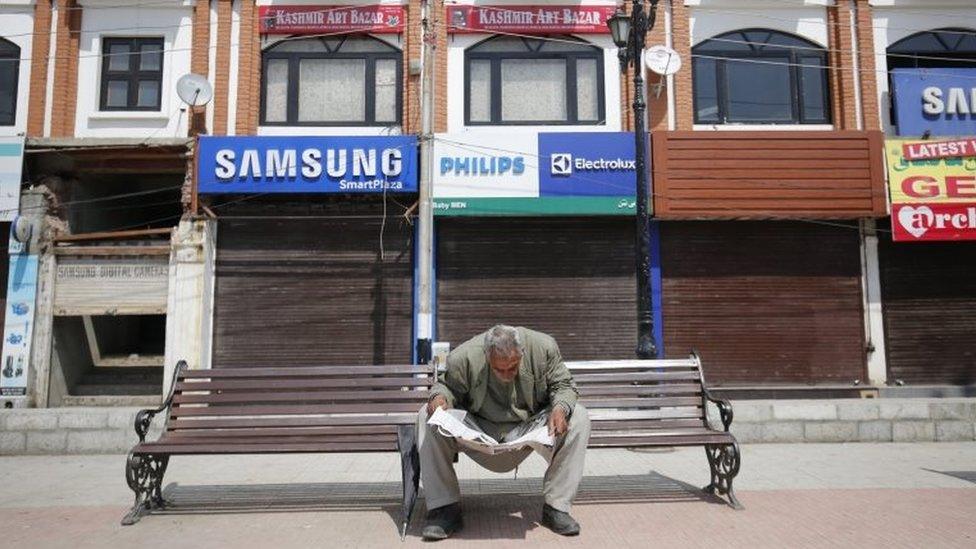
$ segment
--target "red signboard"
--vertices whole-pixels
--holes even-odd
[[[401,33],[404,27],[404,10],[402,6],[392,5],[343,6],[277,5],[259,7],[260,34],[318,34],[357,31],[376,33]]]
[[[933,203],[899,204],[893,205],[892,220],[893,237],[897,241],[976,240],[976,202],[967,204],[937,204]]]
[[[615,11],[615,6],[584,6],[576,5],[554,6],[511,6],[473,6],[447,6],[447,23],[449,32],[462,33],[504,32],[542,34],[559,33],[596,34],[609,34],[607,20]]]
[[[903,144],[903,154],[906,160],[920,160],[976,156],[976,138],[963,138],[947,141],[916,141]]]

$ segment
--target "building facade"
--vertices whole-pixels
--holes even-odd
[[[155,395],[178,359],[198,368],[415,362],[418,338],[456,345],[494,322],[528,325],[556,336],[566,359],[629,358],[636,340],[635,189],[631,69],[622,70],[606,24],[617,2],[372,0],[331,5],[319,0],[166,0],[143,4],[111,0],[0,0],[0,136],[23,139],[21,215],[37,262],[28,366],[23,377],[5,382],[5,399],[41,406],[102,403]],[[702,354],[710,382],[739,391],[843,390],[892,384],[971,385],[974,378],[972,242],[894,242],[884,139],[971,135],[975,99],[967,95],[976,61],[975,30],[962,0],[662,0],[646,43],[673,48],[683,65],[673,76],[645,72],[652,209],[652,304],[659,355]],[[914,121],[898,107],[913,70],[946,79],[944,95]],[[178,94],[177,81],[189,72],[205,77],[214,93],[194,107]],[[431,249],[431,315],[421,315],[418,254]],[[433,195],[433,240],[420,243],[417,226],[424,185]],[[429,97],[433,125],[423,130],[424,103]]]

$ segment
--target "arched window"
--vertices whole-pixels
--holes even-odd
[[[889,69],[904,68],[976,68],[976,30],[961,28],[944,28],[914,34],[899,41],[890,46],[887,51],[888,55],[887,64]]]
[[[0,125],[8,126],[15,124],[16,117],[20,48],[13,43],[0,37]]]
[[[746,29],[723,34],[704,41],[693,48],[693,71],[695,122],[705,124],[745,123],[749,124],[826,124],[831,122],[827,68],[827,51],[811,41],[778,31],[765,29]]]
[[[465,51],[465,123],[471,125],[586,124],[603,124],[605,116],[603,50],[588,43],[569,36],[558,36],[546,40],[524,37],[499,36],[483,41]]]
[[[402,111],[401,94],[402,56],[400,50],[380,40],[366,36],[338,36],[282,41],[265,50],[262,55],[262,95],[261,124],[295,126],[301,125],[386,126],[399,125]]]

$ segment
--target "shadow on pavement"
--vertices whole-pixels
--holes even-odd
[[[151,513],[165,515],[325,511],[336,512],[370,510],[379,510],[390,516],[391,528],[397,528],[400,520],[401,484],[396,482],[358,483],[331,483],[224,485],[201,485],[187,486],[170,483],[162,493],[169,506]],[[517,478],[470,479],[461,481],[462,503],[465,513],[465,529],[457,536],[462,539],[522,539],[528,531],[538,527],[542,506],[542,478]],[[698,502],[726,505],[722,499],[702,492],[700,488],[653,471],[646,475],[584,476],[575,505],[626,503],[646,503]],[[408,533],[419,537],[426,511],[422,497],[415,509]]]
[[[941,471],[929,469],[923,469],[930,472],[931,472],[953,477],[976,484],[976,471]]]

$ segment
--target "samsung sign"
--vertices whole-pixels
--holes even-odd
[[[976,135],[976,68],[932,68],[928,69],[896,69],[892,72],[897,120],[898,136],[921,136],[927,132],[934,136]]]
[[[199,138],[198,186],[201,193],[338,193],[417,192],[417,139],[412,136],[374,137],[208,137]]]

